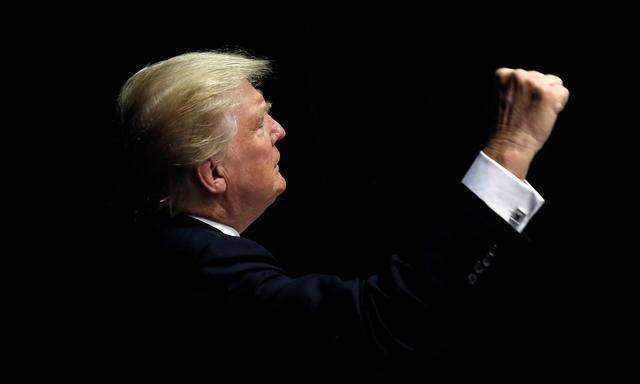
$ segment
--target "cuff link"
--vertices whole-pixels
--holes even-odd
[[[510,221],[516,225],[520,225],[523,218],[524,219],[527,215],[522,210],[518,209],[517,209],[511,214]]]

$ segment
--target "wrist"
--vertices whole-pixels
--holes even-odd
[[[483,150],[484,153],[521,180],[525,179],[530,165],[537,151],[506,141],[496,139],[492,139]]]

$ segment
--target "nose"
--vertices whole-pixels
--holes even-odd
[[[286,136],[286,132],[282,126],[276,121],[274,119],[274,129],[272,135],[274,144],[278,141],[282,139]]]

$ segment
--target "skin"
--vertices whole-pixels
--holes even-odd
[[[197,167],[195,176],[199,190],[198,204],[190,209],[189,213],[206,217],[234,228],[241,233],[266,210],[286,188],[286,183],[277,166],[280,156],[276,143],[285,136],[285,130],[268,113],[269,104],[265,102],[261,92],[245,81],[237,92],[241,104],[234,110],[238,131],[230,145],[226,158],[219,165],[209,160]],[[569,93],[559,77],[520,69],[500,68],[495,72],[500,85],[500,104],[496,128],[483,152],[523,181],[533,159],[549,138],[558,115],[567,103]]]
[[[569,91],[564,87],[561,79],[554,75],[546,75],[536,71],[527,71],[520,69],[501,68],[496,71],[496,76],[500,85],[500,99],[497,124],[489,142],[483,152],[524,181],[533,158],[547,141],[552,131],[559,113],[564,109],[569,97]]]
[[[286,181],[279,171],[278,162],[281,156],[275,144],[286,135],[284,128],[267,112],[270,106],[264,99],[262,94],[246,80],[239,89],[237,94],[240,104],[234,111],[237,127],[237,132],[229,146],[225,159],[216,165],[210,160],[203,163],[196,170],[196,177],[199,190],[199,206],[190,209],[190,213],[208,217],[218,222],[231,226],[241,233],[266,210],[286,188]]]

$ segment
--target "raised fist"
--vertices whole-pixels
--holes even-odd
[[[563,110],[569,96],[569,91],[564,87],[561,79],[553,75],[546,75],[536,71],[527,71],[520,69],[499,68],[496,73],[500,86],[500,98],[497,125],[485,150],[487,154],[499,162],[519,161],[523,164],[516,164],[516,169],[511,169],[504,165],[519,177],[524,178],[533,157],[543,146],[551,133],[559,112]]]

